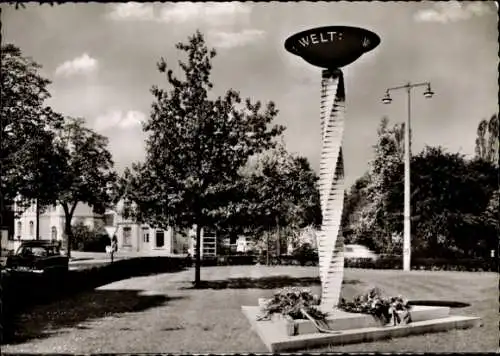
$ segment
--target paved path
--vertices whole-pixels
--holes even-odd
[[[110,256],[104,252],[92,252],[72,251],[71,254],[72,256],[69,262],[69,269],[74,270],[83,268],[87,268],[88,266],[97,265],[109,264],[111,261]],[[183,257],[184,255],[167,254],[162,251],[158,252],[157,251],[143,252],[142,253],[136,252],[120,251],[114,255],[114,261],[125,259],[141,257],[153,257],[157,256],[166,257]]]

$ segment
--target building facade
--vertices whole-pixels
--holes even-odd
[[[105,228],[110,237],[116,236],[119,251],[132,252],[148,255],[184,255],[188,253],[189,249],[189,237],[187,234],[170,227],[166,229],[155,228],[148,225],[139,223],[134,220],[123,217],[123,215],[113,210],[108,210],[105,214],[104,218],[105,222]],[[118,211],[122,210],[118,206]]]
[[[121,200],[113,210],[108,210],[102,215],[94,214],[92,208],[86,204],[80,203],[76,206],[71,225],[82,223],[92,229],[104,220],[105,230],[110,238],[116,235],[119,251],[130,252],[147,255],[183,255],[190,254],[194,256],[196,241],[196,229],[182,230],[170,227],[166,229],[155,228],[124,217],[121,213],[124,204]],[[36,239],[36,230],[37,219],[36,204],[32,204],[14,219],[14,234],[2,233],[2,249],[16,250],[22,241]],[[65,215],[61,205],[46,207],[39,215],[39,238],[45,240],[64,241]],[[201,257],[215,257],[217,253],[217,237],[214,231],[202,230],[201,251]]]
[[[63,240],[65,224],[65,216],[63,208],[61,205],[47,207],[39,213],[39,217],[38,221],[39,227],[39,239],[46,240],[52,240],[61,241]],[[37,210],[36,203],[33,203],[14,219],[14,233],[7,242],[6,249],[12,250],[16,250],[20,243],[24,240],[33,240],[37,238],[36,234],[37,228]],[[72,224],[82,223],[86,225],[90,228],[95,228],[97,221],[102,220],[102,216],[94,213],[92,208],[86,204],[78,203],[73,214]],[[19,211],[18,207],[14,204],[14,211]]]

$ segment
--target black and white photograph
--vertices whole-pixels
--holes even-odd
[[[499,309],[499,62],[498,1],[96,2],[40,2],[8,1],[0,4],[1,37],[0,208],[1,331],[0,346],[3,354],[98,354],[395,353],[500,353]]]

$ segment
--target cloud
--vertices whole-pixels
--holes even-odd
[[[143,122],[144,122],[146,118],[145,114],[139,111],[130,110],[126,112],[119,110],[110,110],[104,114],[97,117],[94,121],[94,128],[99,131],[103,131],[108,129],[117,128],[126,129],[138,126]]]
[[[58,66],[55,71],[55,75],[69,76],[77,74],[83,74],[91,72],[97,69],[98,64],[97,60],[91,57],[86,53],[81,56],[65,62]]]
[[[444,23],[453,22],[470,19],[475,16],[481,16],[493,12],[486,2],[474,1],[476,2],[463,3],[456,1],[450,1],[448,2],[437,2],[434,4],[432,9],[419,10],[414,17],[417,22],[437,22]],[[499,5],[495,2],[497,6]]]
[[[236,2],[216,3],[197,3],[183,2],[174,4],[168,7],[163,8],[160,14],[161,21],[166,22],[177,22],[200,21],[204,21],[214,25],[218,25],[236,17],[245,17],[249,15],[252,9],[246,4]]]
[[[265,36],[265,32],[260,30],[252,29],[249,29],[238,32],[233,32],[213,31],[208,34],[212,40],[215,47],[222,48],[227,48],[240,47],[261,40]]]
[[[236,20],[241,22],[242,20],[247,19],[251,12],[251,7],[247,4],[237,2],[215,3],[202,3],[180,2],[167,5],[162,5],[155,13],[155,9],[152,4],[136,3],[113,4],[109,16],[111,19],[119,21],[150,21],[168,23],[203,22],[213,25],[225,25],[228,21],[231,22]]]
[[[148,21],[155,20],[154,10],[152,5],[145,3],[129,2],[127,3],[113,4],[111,12],[109,13],[109,17],[114,20],[118,21],[122,20],[137,21]]]

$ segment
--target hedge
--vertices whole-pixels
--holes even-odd
[[[488,272],[498,272],[498,258],[478,258],[456,259],[432,258],[416,258],[412,260],[412,269],[419,270],[433,270],[456,271]]]
[[[251,255],[227,255],[223,256],[218,256],[217,263],[217,265],[254,265],[257,261],[257,256]]]
[[[432,270],[455,271],[474,271],[495,272],[499,272],[498,259],[493,258],[456,259],[434,258],[413,258],[411,264],[413,270]],[[381,269],[394,269],[398,270],[403,268],[403,260],[402,256],[396,255],[385,255],[380,257],[375,261],[367,258],[345,259],[344,264],[344,268]],[[318,258],[305,258],[283,255],[278,258],[275,256],[270,256],[269,260],[271,265],[287,265],[318,266]],[[250,264],[250,259],[240,258],[236,258],[230,259],[226,256],[219,258],[219,265],[238,264]],[[267,260],[266,255],[254,256],[255,263],[266,264]]]
[[[411,265],[412,270],[420,270],[447,271],[498,272],[498,259],[494,258],[457,259],[433,258],[412,258]],[[384,256],[375,261],[367,259],[346,259],[344,265],[347,268],[381,269],[403,269],[403,260],[402,256]]]

